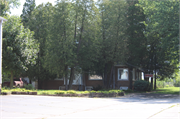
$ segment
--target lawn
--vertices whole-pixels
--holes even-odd
[[[169,87],[167,88],[159,88],[153,91],[156,91],[154,92],[153,93],[166,94],[179,94],[180,92],[180,87]]]

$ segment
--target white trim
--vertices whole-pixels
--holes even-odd
[[[0,20],[7,21],[6,19],[0,16]]]
[[[123,80],[128,81],[129,79],[129,72],[128,68],[119,68],[117,70],[117,76],[118,80],[117,78],[118,81]],[[128,70],[127,71],[127,79],[119,79],[120,75],[119,76],[119,71],[120,69],[123,70],[124,73],[124,69]]]
[[[120,90],[128,90],[128,87],[126,86],[122,86],[121,85]]]

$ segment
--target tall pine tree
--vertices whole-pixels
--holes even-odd
[[[24,26],[25,27],[29,27],[30,26],[29,23],[30,19],[31,21],[31,16],[32,12],[35,8],[36,7],[35,0],[26,0],[25,4],[24,2],[22,13],[20,17],[22,18],[22,22]]]
[[[135,5],[139,2],[137,0],[133,0],[131,1],[127,0],[128,7],[126,15],[127,23],[126,23],[127,25],[126,34],[128,38],[128,56],[127,63],[132,66],[136,66],[141,67],[144,65],[145,58],[146,56],[146,52],[147,42],[146,38],[143,33],[144,31],[145,33],[145,24],[144,26],[143,21],[145,21],[145,16],[142,8]],[[132,80],[130,80],[131,83],[129,84],[132,84]],[[130,78],[132,75],[133,74],[130,74]],[[130,85],[130,89],[132,86],[133,85]],[[132,79],[131,77],[130,79]]]

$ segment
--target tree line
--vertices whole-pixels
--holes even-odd
[[[81,73],[88,73],[102,76],[104,85],[108,89],[113,79],[114,65],[119,64],[126,64],[131,67],[139,67],[147,73],[152,73],[157,72],[159,78],[163,79],[167,77],[172,77],[174,73],[178,71],[178,66],[179,62],[178,57],[178,47],[179,30],[178,26],[179,16],[179,3],[175,0],[159,1],[133,0],[135,1],[123,0],[99,0],[95,2],[92,0],[57,0],[54,6],[51,3],[41,4],[36,7],[35,0],[27,0],[24,4],[22,13],[20,17],[7,15],[8,7],[1,7],[1,14],[9,20],[4,24],[3,39],[3,49],[11,49],[7,51],[13,53],[19,57],[13,61],[14,55],[11,59],[6,50],[3,50],[3,72],[12,72],[15,74],[27,75],[31,80],[38,79],[39,83],[39,88],[41,88],[41,81],[64,77],[66,86],[66,89],[71,89],[74,75]],[[3,6],[18,5],[18,0],[1,0]],[[11,24],[17,26],[16,23],[19,23],[19,27],[26,29],[23,32],[16,28],[16,32],[14,30],[10,30],[12,26]],[[22,40],[16,33],[19,33],[19,35],[25,34],[29,37],[22,36]],[[15,42],[14,46],[12,46],[12,42]],[[27,46],[27,48],[22,48],[22,46]],[[14,47],[18,47],[16,51]],[[18,64],[18,61],[23,62]],[[23,39],[25,41],[21,43]],[[17,71],[22,73],[16,73]]]

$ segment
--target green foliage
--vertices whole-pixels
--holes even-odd
[[[94,93],[109,94],[116,94],[116,95],[123,92],[122,90],[114,90],[100,91],[78,91],[72,90],[66,91],[62,90],[28,90],[24,88],[20,88],[10,89],[2,88],[2,92],[11,92],[9,93],[14,92],[35,92],[37,91],[37,94],[40,95],[49,95],[64,94],[90,94]]]
[[[126,90],[124,90],[124,92],[129,93],[133,93],[134,91],[130,89]]]
[[[2,91],[11,92],[33,92],[37,90],[28,90],[24,88],[15,88],[11,89],[7,88],[2,88]]]
[[[174,82],[174,86],[176,87],[180,87],[180,80],[179,82],[178,80]]]
[[[122,90],[109,90],[109,93],[113,93],[117,94],[123,92]]]
[[[129,58],[128,56],[127,62],[135,66],[139,66],[139,67],[144,65],[145,63],[145,58],[147,54],[147,49],[146,51],[147,44],[147,40],[144,34],[145,30],[145,24],[144,26],[143,21],[145,21],[145,17],[146,18],[143,10],[142,7],[135,5],[139,3],[138,0],[132,1],[127,0],[128,8],[127,6],[126,21],[126,27],[127,27],[125,36],[126,35],[128,39],[127,40],[127,45],[128,51],[127,51]]]
[[[76,94],[76,91],[72,90],[69,90],[68,89],[67,94]]]
[[[156,84],[157,88],[164,88],[165,84],[165,82],[163,81],[157,81]]]
[[[33,32],[32,32],[28,29],[24,29],[23,25],[20,22],[20,18],[16,17],[17,16],[13,16],[11,17],[7,17],[8,20],[9,21],[5,22],[3,30],[3,67],[4,71],[9,70],[7,71],[11,70],[18,71],[24,69],[22,70],[27,70],[27,69],[26,65],[31,64],[35,64],[36,53],[38,52],[38,45],[34,39],[33,38]]]
[[[26,1],[23,6],[23,10],[21,16],[20,17],[22,18],[22,22],[24,26],[25,27],[27,28],[30,24],[29,23],[29,21],[30,21],[32,17],[31,16],[32,12],[35,8],[36,7],[35,0],[26,0]]]
[[[66,92],[64,91],[59,90],[61,91],[55,91],[55,94],[66,94]]]
[[[166,85],[165,88],[168,88],[169,86],[170,85]]]
[[[4,16],[8,14],[6,13],[10,13],[10,8],[18,8],[20,5],[20,1],[18,0],[0,0],[0,16]]]
[[[25,85],[24,88],[29,90],[33,90],[35,88],[31,85],[33,84],[27,84],[29,85]]]
[[[135,81],[134,84],[134,90],[137,91],[150,91],[151,90],[151,86],[150,83],[144,80],[137,80],[139,81]]]
[[[95,42],[97,45],[94,53],[96,56],[93,61],[93,63],[89,70],[91,72],[102,76],[105,88],[109,88],[111,84],[111,78],[107,78],[107,75],[111,73],[112,70],[111,70],[114,65],[118,62],[120,63],[124,61],[127,55],[126,56],[127,48],[127,38],[125,34],[126,26],[125,14],[127,5],[125,1],[120,0],[100,0],[97,5],[98,5],[98,11],[99,13],[97,15],[99,20],[98,24],[97,30],[98,36],[96,41]]]
[[[18,76],[24,71],[26,71],[28,70],[27,66],[29,65],[33,65],[37,62],[35,60],[37,57],[38,47],[38,43],[34,40],[33,35],[33,31],[32,33],[29,29],[25,29],[22,24],[20,18],[16,16],[7,16],[7,19],[8,21],[4,23],[3,34],[3,51],[2,53],[3,57],[2,62],[3,72],[10,73],[11,71],[11,86],[12,88],[13,76],[14,74]]]
[[[32,0],[31,2],[33,3],[29,3],[27,4],[31,6],[28,6],[31,12],[27,19],[30,19],[27,24],[29,28],[33,31],[34,31],[34,36],[36,40],[39,44],[39,49],[38,56],[36,60],[37,64],[34,66],[28,66],[29,69],[27,73],[28,76],[31,80],[38,79],[39,83],[38,82],[38,86],[41,90],[41,85],[43,80],[45,80],[54,79],[55,77],[53,73],[49,73],[49,71],[45,68],[43,66],[45,62],[44,58],[45,52],[46,47],[45,46],[47,39],[49,39],[50,31],[50,26],[52,22],[52,18],[53,10],[54,9],[51,3],[43,4],[41,4],[34,9],[32,9],[31,10],[32,4],[34,7],[34,4]],[[27,15],[29,15],[28,10]],[[25,17],[27,17],[26,14],[25,13]]]
[[[138,6],[142,7],[146,16],[146,21],[145,19],[144,23],[146,26],[146,31],[144,32],[147,38],[148,51],[148,55],[146,69],[153,70],[155,69],[155,63],[156,65],[156,69],[158,69],[158,73],[161,80],[163,80],[167,77],[169,78],[173,76],[174,72],[178,72],[178,68],[179,60],[178,62],[179,56],[179,45],[178,47],[179,41],[179,24],[179,1],[173,0],[152,1],[144,0],[139,0],[139,2]]]

